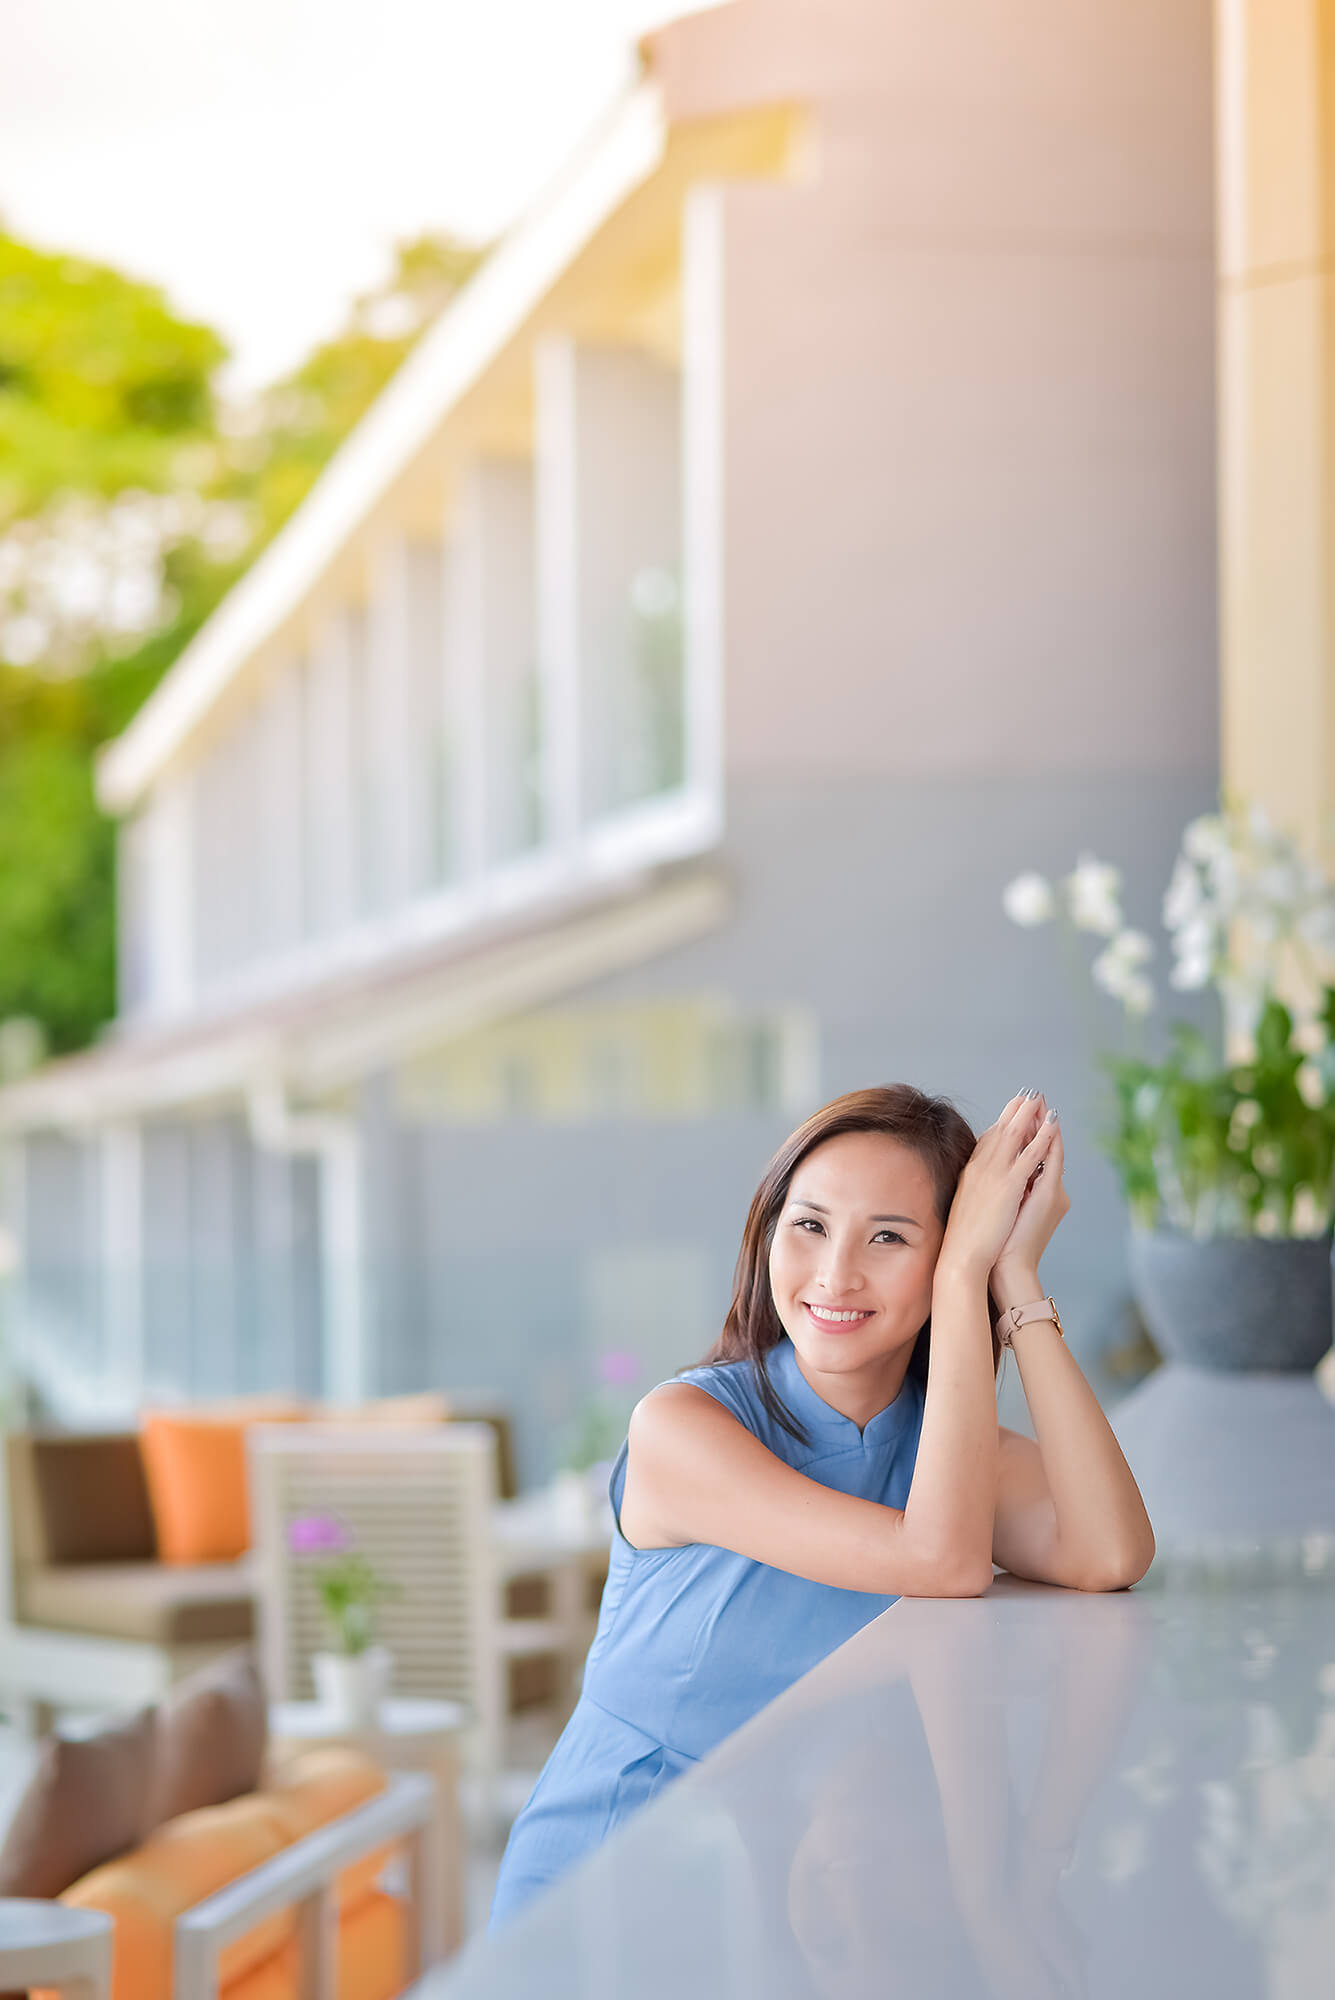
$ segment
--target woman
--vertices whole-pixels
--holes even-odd
[[[1067,1208],[1059,1121],[1036,1090],[1017,1095],[978,1141],[950,1102],[899,1084],[851,1093],[818,1110],[776,1153],[750,1206],[725,1329],[705,1362],[658,1386],[637,1404],[609,1483],[616,1527],[607,1584],[577,1706],[510,1834],[491,1909],[491,1929],[598,1843],[625,1817],[900,1596],[981,1595],[996,1564],[1021,1576],[1087,1590],[1121,1589],[1142,1577],[1154,1554],[1153,1533],[1133,1477],[1042,1293],[1037,1262]],[[997,1425],[994,1382],[1003,1344],[1013,1343],[1038,1442]]]

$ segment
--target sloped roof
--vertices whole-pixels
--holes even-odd
[[[675,865],[561,898],[541,913],[498,922],[290,993],[217,1015],[195,1013],[185,1022],[113,1033],[94,1048],[49,1064],[31,1078],[0,1091],[0,1130],[69,1126],[244,1097],[259,1081],[274,1080],[308,1100],[337,1091],[379,1066],[432,1047],[502,1015],[542,1004],[705,934],[724,922],[730,902],[726,879],[715,863]]]
[[[551,192],[505,239],[421,341],[333,459],[301,506],[190,643],[126,730],[102,752],[97,768],[98,798],[110,812],[130,808],[208,710],[237,670],[297,608],[365,515],[403,472],[430,434],[518,331],[581,248],[663,159],[668,130],[654,85],[644,83],[624,96]]]

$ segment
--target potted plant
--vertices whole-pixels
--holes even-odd
[[[378,1573],[365,1556],[354,1549],[351,1534],[335,1516],[319,1514],[297,1517],[289,1527],[289,1547],[295,1555],[312,1558],[312,1577],[335,1649],[317,1652],[311,1658],[318,1701],[338,1727],[365,1728],[375,1723],[380,1701],[388,1695],[392,1661],[387,1649],[375,1642],[377,1608],[382,1601],[398,1593],[395,1585]]]
[[[1311,1371],[1331,1346],[1332,1173],[1335,1168],[1335,989],[1319,974],[1319,956],[1335,944],[1335,883],[1256,807],[1233,802],[1187,825],[1161,910],[1175,957],[1168,984],[1182,992],[1213,989],[1221,1004],[1219,1044],[1192,1022],[1173,1021],[1157,1058],[1144,1047],[1145,1027],[1157,999],[1147,968],[1156,950],[1149,936],[1123,922],[1120,871],[1086,853],[1059,884],[1030,872],[1006,885],[1002,905],[1024,927],[1058,920],[1068,937],[1081,930],[1106,939],[1090,970],[1097,986],[1121,1002],[1129,1039],[1125,1050],[1099,1058],[1111,1084],[1112,1108],[1099,1142],[1118,1172],[1130,1219],[1130,1265],[1135,1296],[1153,1339],[1168,1358],[1215,1370]],[[1276,989],[1286,972],[1310,994],[1306,1006],[1284,1004]]]
[[[639,1363],[634,1353],[610,1349],[597,1357],[597,1387],[582,1405],[567,1440],[560,1467],[553,1485],[558,1515],[576,1535],[589,1532],[607,1501],[607,1486],[613,1463],[626,1432],[630,1411],[628,1392],[639,1376]]]

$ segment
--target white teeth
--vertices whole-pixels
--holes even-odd
[[[869,1315],[864,1311],[830,1311],[808,1303],[808,1308],[817,1318],[838,1322],[846,1322],[859,1319]]]

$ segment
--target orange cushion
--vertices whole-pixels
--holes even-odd
[[[289,1755],[266,1779],[263,1794],[291,1840],[295,1840],[384,1791],[387,1773],[368,1753],[353,1746],[333,1744],[304,1749]]]
[[[234,1560],[249,1550],[251,1538],[247,1489],[245,1433],[248,1422],[302,1421],[307,1413],[297,1405],[256,1402],[237,1410],[145,1412],[140,1420],[140,1444],[160,1559],[172,1565]]]
[[[166,1563],[183,1564],[237,1559],[251,1546],[243,1423],[165,1413],[145,1415],[141,1421],[141,1448],[161,1559]]]
[[[349,1746],[333,1745],[299,1752],[281,1765],[266,1784],[265,1795],[293,1841],[383,1792],[386,1780],[384,1770],[367,1754]],[[374,1891],[381,1872],[397,1843],[390,1843],[346,1867],[336,1879],[335,1896],[341,1914],[351,1913]]]
[[[339,1922],[336,1989],[337,2000],[390,2000],[402,1993],[407,1983],[406,1918],[405,1906],[392,1897],[378,1891]]]
[[[284,1945],[278,1952],[242,1976],[219,1988],[219,2000],[298,2000],[298,1949],[294,1939]]]
[[[112,2000],[171,2000],[174,1918],[232,1880],[280,1852],[290,1842],[280,1818],[264,1795],[257,1794],[186,1814],[164,1826],[137,1850],[86,1875],[59,1898],[69,1906],[105,1910],[114,1922]],[[288,1910],[265,1920],[220,1953],[220,1982],[238,1978],[282,1948],[295,1932],[295,1915]]]
[[[339,1920],[336,1965],[336,2000],[392,2000],[403,1991],[406,1981],[405,1920],[403,1907],[387,1896],[378,1895],[352,1915]],[[241,1978],[220,1986],[220,2000],[298,2000],[296,1943],[292,1942]]]
[[[387,1775],[366,1752],[335,1745],[299,1752],[282,1765],[265,1791],[181,1815],[160,1828],[137,1850],[84,1876],[60,1898],[70,1906],[107,1911],[114,1923],[112,2000],[172,2000],[173,1924],[178,1915],[300,1838],[383,1791]],[[334,1888],[340,1916],[339,1994],[342,2000],[387,2000],[402,1988],[403,1938],[400,1906],[376,1888],[376,1879],[393,1849],[391,1844],[342,1870]],[[220,1953],[219,1985],[227,2000],[295,2000],[295,1913],[288,1909],[262,1921]],[[343,1968],[345,1935],[352,1939],[347,1980]]]

